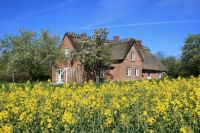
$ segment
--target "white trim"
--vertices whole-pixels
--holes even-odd
[[[139,77],[139,68],[135,68],[134,71],[134,75],[135,77]]]
[[[63,84],[65,82],[64,80],[65,72],[64,74],[65,70],[64,68],[58,68],[56,71],[56,83],[61,84]]]
[[[126,70],[126,76],[131,76],[131,67],[127,67]]]

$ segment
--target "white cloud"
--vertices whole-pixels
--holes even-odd
[[[155,22],[141,23],[136,23],[126,24],[116,25],[102,26],[97,28],[99,28],[103,27],[110,28],[117,28],[126,27],[141,26],[156,25],[172,24],[176,24],[189,23],[196,23],[200,22],[200,20],[185,20],[177,21],[179,20],[175,20],[173,21],[165,21]]]

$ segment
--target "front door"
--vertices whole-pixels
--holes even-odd
[[[63,68],[59,68],[61,69],[57,69],[57,74],[56,72],[57,78],[57,83],[60,84],[64,83],[64,73],[65,75],[64,70]]]

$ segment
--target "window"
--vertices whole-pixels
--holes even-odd
[[[139,75],[139,70],[140,69],[136,68],[134,70],[134,76],[138,77]]]
[[[161,78],[162,77],[162,73],[158,73],[158,78]]]
[[[135,59],[135,53],[133,52],[132,51],[130,57],[133,62]]]
[[[148,73],[148,77],[146,78],[151,79],[151,73]]]
[[[131,68],[129,67],[127,67],[126,72],[126,76],[131,76]]]
[[[65,51],[65,55],[66,57],[70,57],[70,49],[66,48]]]

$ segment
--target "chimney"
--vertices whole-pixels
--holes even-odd
[[[119,42],[119,36],[114,36],[113,39],[115,43]]]
[[[139,49],[142,49],[142,41],[141,40],[137,40],[136,43]]]

